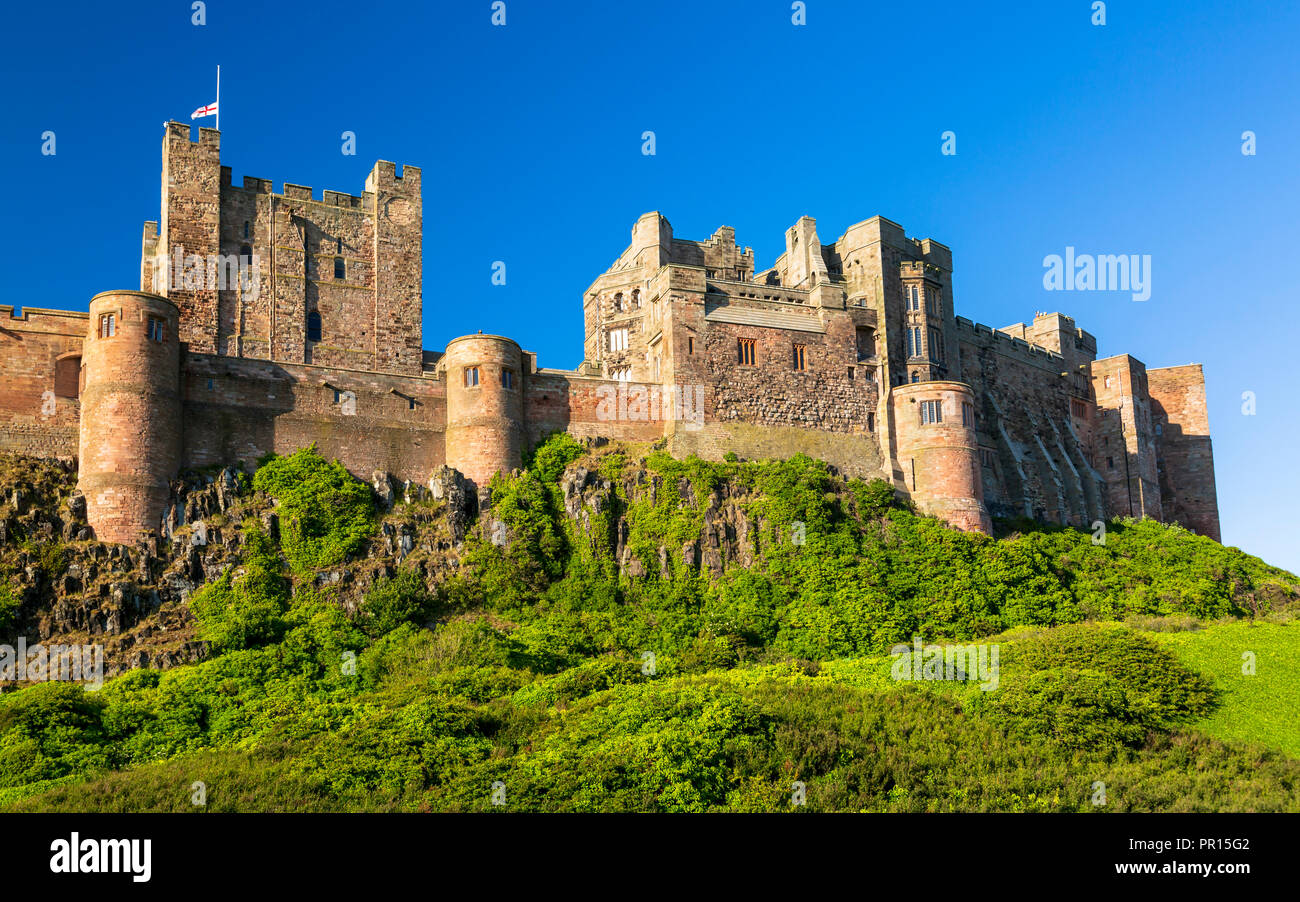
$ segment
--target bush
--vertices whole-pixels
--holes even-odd
[[[418,574],[410,570],[403,570],[393,577],[384,577],[377,581],[365,595],[360,608],[360,621],[362,629],[372,637],[380,636],[405,623],[421,623],[431,614],[431,600],[425,584]]]
[[[244,552],[244,573],[233,580],[229,569],[218,580],[203,587],[189,601],[189,608],[199,623],[199,636],[222,650],[244,649],[275,642],[283,635],[285,626],[283,616],[288,607],[289,590],[271,541],[261,529],[250,524],[245,527],[247,540]]]
[[[269,456],[254,475],[254,487],[275,499],[279,506],[281,543],[286,557],[295,573],[304,574],[339,564],[361,548],[374,531],[374,506],[372,488],[352,477],[338,461],[327,462],[317,453],[314,444],[286,457]]]

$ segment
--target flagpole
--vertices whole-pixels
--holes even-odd
[[[220,67],[218,64],[217,69],[217,81],[216,104],[217,108],[216,113],[216,127],[219,132],[220,128],[220,77]]]

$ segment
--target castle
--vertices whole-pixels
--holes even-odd
[[[128,543],[157,528],[178,470],[254,460],[311,444],[365,479],[378,472],[420,481],[446,463],[482,486],[494,473],[518,467],[527,448],[552,431],[630,441],[664,441],[674,455],[782,457],[803,451],[854,475],[886,478],[920,507],[963,529],[989,532],[992,516],[1024,516],[1082,527],[1117,515],[1176,521],[1218,541],[1219,523],[1203,377],[1200,365],[1149,369],[1129,354],[1096,360],[1096,339],[1058,312],[997,330],[954,315],[951,250],[936,241],[907,238],[901,226],[878,216],[852,226],[831,245],[820,242],[814,219],[803,217],[785,233],[785,252],[764,272],[726,226],[702,242],[676,238],[666,217],[648,212],[633,225],[630,246],[583,293],[584,361],[576,370],[549,369],[508,337],[480,334],[455,338],[440,352],[422,348],[422,210],[420,169],[378,161],[358,196],[285,183],[282,195],[265,179],[247,177],[237,186],[220,160],[220,132],[172,121],[164,136],[161,219],[144,224],[140,288],[95,295],[87,313],[0,306],[0,450],[77,458],[90,524],[104,541]],[[222,260],[239,260],[251,277],[212,280]]]

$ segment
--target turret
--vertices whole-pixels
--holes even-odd
[[[507,472],[521,466],[523,441],[522,352],[515,342],[505,337],[481,334],[457,338],[449,343],[441,363],[446,384],[447,414],[445,439],[446,463],[483,487],[497,472]]]
[[[177,306],[166,298],[144,292],[123,290],[100,293],[91,300],[88,332],[82,350],[84,386],[81,395],[79,489],[86,496],[88,521],[101,541],[129,543],[158,524],[168,496],[170,480],[177,474],[181,451],[181,409],[179,393],[179,312]]]
[[[905,486],[920,509],[943,519],[957,528],[991,534],[991,519],[984,504],[972,389],[964,383],[949,381],[930,381],[904,385],[893,389],[892,397],[897,463],[902,472]]]

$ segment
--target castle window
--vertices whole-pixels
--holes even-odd
[[[343,394],[342,390],[335,388],[333,392],[334,403],[336,404],[340,403],[343,399]]]
[[[408,410],[414,410],[417,405],[416,399],[412,398],[407,398],[408,406]]]
[[[907,351],[909,357],[917,357],[921,356],[921,331],[920,327],[911,327],[907,329]]]
[[[165,320],[154,317],[149,317],[147,321],[147,338],[152,341],[159,343],[163,342],[165,338],[165,329],[166,325]]]
[[[910,377],[910,381],[913,383],[920,383],[920,373],[917,371],[912,371]]]
[[[243,237],[247,239],[250,237],[250,225],[249,221],[244,221],[243,228]]]
[[[989,449],[980,449],[981,462],[982,466],[990,469],[994,469],[994,452]]]
[[[926,292],[927,304],[927,308],[928,312],[934,315],[938,315],[940,311],[939,308],[939,293],[933,289]]]
[[[247,244],[243,244],[240,249],[240,263],[241,267],[246,267],[251,266],[252,251],[251,246]]]
[[[609,330],[609,349],[611,352],[626,351],[629,346],[628,338],[629,334],[627,328]]]
[[[874,433],[876,428],[875,419],[875,413],[870,411],[867,415],[867,428],[869,432]]]
[[[1162,435],[1162,424],[1156,423],[1154,426],[1154,431],[1156,435]]]
[[[922,425],[935,424],[942,422],[941,400],[930,400],[920,402],[921,414],[921,421]]]
[[[514,389],[513,378],[513,372],[508,369],[502,369],[501,374],[501,382],[503,387],[507,389]]]
[[[322,340],[322,320],[318,311],[313,310],[308,314],[307,321],[307,341],[318,342]]]
[[[749,366],[755,365],[755,347],[756,341],[752,339],[739,338],[738,341],[738,360],[739,364]]]
[[[337,280],[343,280],[346,276],[346,269],[344,259],[342,256],[336,256],[334,260],[334,278]]]
[[[477,387],[479,384],[479,367],[466,367],[464,371],[464,383],[465,387]]]
[[[919,289],[917,285],[909,285],[906,287],[908,307],[909,310],[919,310]]]
[[[642,305],[641,295],[639,289],[634,289],[631,294],[632,304],[635,309],[641,309]]]
[[[795,370],[802,371],[806,369],[806,346],[801,344],[795,344],[793,347],[793,366]]]
[[[614,310],[617,312],[623,312],[625,309],[624,295],[620,292],[615,294],[613,301]]]
[[[1114,468],[1114,462],[1112,457],[1107,457],[1107,468],[1113,470]]]
[[[855,370],[856,368],[852,366],[847,366],[847,377],[850,381],[854,380],[855,376]]]
[[[1108,375],[1104,377],[1104,388],[1111,388],[1111,376]]]
[[[687,351],[688,355],[693,355],[694,351],[694,337],[688,337],[687,347]]]
[[[1083,400],[1071,398],[1071,413],[1077,418],[1083,419],[1087,417],[1087,406]]]
[[[616,368],[611,371],[611,377],[617,381],[628,382],[631,378],[631,368],[626,366]]]
[[[873,359],[876,355],[876,337],[874,329],[867,327],[863,327],[856,330],[856,336],[857,356],[859,360]]]
[[[968,427],[975,427],[975,414],[973,405],[962,402],[962,425]]]
[[[930,359],[937,362],[941,362],[944,360],[943,345],[939,331],[931,327],[928,332]]]
[[[115,336],[115,322],[116,324],[115,314],[102,314],[99,319],[99,338],[108,338]]]
[[[336,237],[336,254],[343,254],[343,241],[341,237]]]

